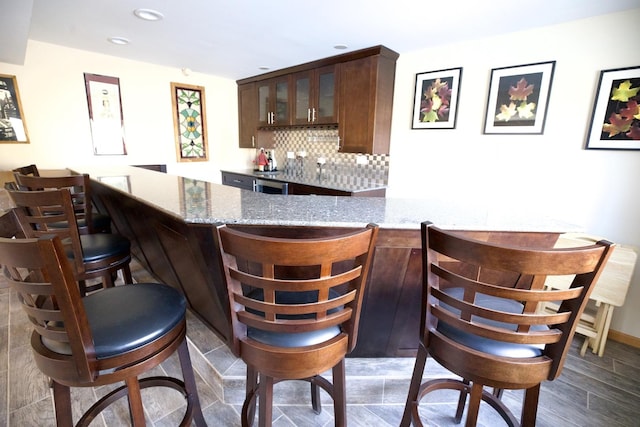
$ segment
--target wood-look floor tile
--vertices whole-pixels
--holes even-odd
[[[32,427],[52,427],[56,425],[55,419],[55,415],[51,399],[45,399],[47,398],[35,401],[28,405],[20,408],[10,413],[9,420],[9,426]]]
[[[43,399],[49,397],[50,391],[48,379],[42,374],[35,364],[31,355],[31,350],[29,346],[23,346],[21,347],[11,348],[9,353],[9,379],[8,383],[9,397],[9,410],[13,411]]]
[[[7,417],[8,411],[7,402],[7,398],[8,370],[4,369],[0,371],[0,427],[6,427],[7,423]]]

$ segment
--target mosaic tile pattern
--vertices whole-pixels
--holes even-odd
[[[295,159],[287,158],[287,152],[292,153],[296,158],[302,152],[306,153],[305,170],[310,169],[316,170],[316,160],[322,156],[326,162],[322,169],[339,174],[347,169],[355,177],[376,182],[382,182],[385,186],[388,182],[389,156],[385,154],[372,154],[340,153],[338,129],[334,127],[320,128],[280,129],[274,131],[274,152],[279,169],[289,171],[298,166]],[[366,160],[366,164],[358,164],[357,159],[363,156]]]

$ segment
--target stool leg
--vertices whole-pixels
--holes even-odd
[[[60,384],[55,381],[52,381],[53,392],[54,396],[54,402],[56,421],[56,425],[59,427],[73,427],[71,400],[70,393],[70,388]]]
[[[311,394],[312,408],[315,414],[320,414],[322,410],[321,402],[320,397],[320,389],[318,385],[312,379],[310,382]]]
[[[145,426],[146,424],[142,402],[140,385],[137,378],[133,377],[134,378],[127,378],[125,381],[127,388],[127,394],[129,405],[131,419],[133,427]]]
[[[536,386],[526,389],[524,401],[522,410],[521,425],[523,427],[535,427],[536,421],[538,401],[539,398],[540,384],[537,384]]]
[[[343,359],[332,369],[334,396],[333,395],[334,403],[335,427],[342,427],[346,426],[346,395],[345,372],[345,360]]]
[[[133,280],[129,262],[122,267],[124,284],[132,284]]]
[[[259,402],[259,427],[272,427],[273,393],[273,387],[274,381],[273,377],[270,377],[261,373],[258,388],[259,386],[259,394],[258,398]]]
[[[193,405],[193,416],[196,426],[201,427],[206,427],[207,425],[203,415],[196,385],[196,383],[188,349],[188,344],[185,338],[178,349],[178,354],[179,358],[188,401],[191,401]]]
[[[457,425],[461,422],[464,411],[464,409],[466,402],[467,394],[468,394],[466,390],[461,390],[459,398],[457,408],[454,420]],[[469,380],[464,379],[463,382],[465,385],[469,385]]]
[[[258,374],[254,368],[247,366],[246,382],[245,387],[246,390],[245,395],[245,406],[247,403],[247,399],[251,396],[253,400],[250,405],[247,409],[247,413],[245,417],[243,417],[242,422],[243,427],[246,425],[252,425],[253,421],[255,417],[256,403],[255,394],[258,383]]]
[[[417,399],[427,358],[427,350],[421,342],[419,345],[411,381],[403,415],[400,425],[400,427],[410,427],[412,416],[412,410],[413,404]]]
[[[471,387],[471,392],[469,398],[469,405],[467,415],[466,423],[466,427],[475,427],[477,423],[477,419],[478,415],[480,402],[482,397],[483,385],[481,384],[473,383]]]

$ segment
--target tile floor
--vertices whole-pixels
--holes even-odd
[[[583,359],[578,354],[582,338],[577,337],[573,345],[562,375],[558,380],[543,384],[538,412],[538,426],[637,426],[640,418],[640,350],[614,342],[608,342],[603,359],[589,352]],[[14,293],[0,283],[0,426],[55,426],[52,399],[47,380],[33,364],[28,343],[29,329]],[[239,414],[244,386],[244,365],[232,355],[224,344],[194,316],[189,315],[188,322],[191,357],[198,376],[198,388],[204,414],[210,427],[240,426]],[[386,427],[399,425],[413,364],[412,358],[391,359],[347,359],[348,426]],[[276,408],[274,412],[274,427],[333,426],[331,401],[323,397],[323,411],[319,416],[313,413],[308,402],[308,385],[300,381],[276,384]],[[143,390],[149,425],[154,427],[175,426],[182,415],[184,400],[174,391]],[[452,416],[455,411],[456,394],[442,391],[429,395],[421,405],[422,416],[434,426],[454,426]],[[74,389],[72,393],[75,420],[100,395],[106,392],[106,386],[94,389]],[[91,424],[97,426],[114,426],[127,425],[126,402],[119,402]],[[505,425],[490,409],[482,406],[478,425],[485,426]],[[506,392],[503,401],[519,415],[521,392]],[[425,375],[429,377],[448,375],[442,367],[429,359]],[[163,371],[175,375],[177,368],[176,358],[171,358],[153,373],[157,375]],[[144,270],[134,265],[134,275],[138,281],[146,281]]]

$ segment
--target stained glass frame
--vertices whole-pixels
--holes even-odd
[[[205,88],[201,86],[171,82],[171,88],[176,156],[178,162],[187,162],[208,161],[209,157],[209,153],[207,137]]]

